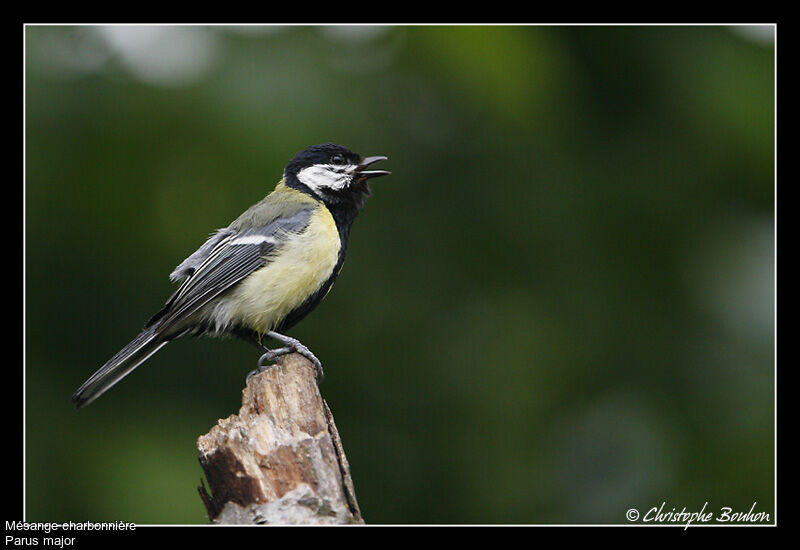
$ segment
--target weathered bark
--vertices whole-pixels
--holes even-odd
[[[210,494],[202,484],[198,489],[212,522],[228,524],[342,524],[363,523],[356,499],[348,465],[331,412],[319,393],[312,364],[298,353],[282,356],[276,366],[251,378],[243,391],[242,406],[238,414],[220,420],[209,432],[198,439],[199,459],[208,481]]]

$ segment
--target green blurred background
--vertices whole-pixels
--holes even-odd
[[[387,155],[392,176],[373,182],[373,195],[354,227],[346,267],[326,302],[290,333],[309,345],[326,365],[322,391],[336,417],[367,523],[624,523],[627,508],[730,508],[774,512],[774,27],[587,26],[171,27],[27,26],[26,31],[26,512],[28,521],[119,520],[153,524],[205,523],[195,439],[238,408],[245,376],[259,356],[250,345],[235,340],[181,339],[168,346],[89,408],[76,412],[68,399],[80,383],[132,338],[173,290],[166,275],[215,228],[222,227],[273,188],[286,162],[306,145],[333,140],[366,155]]]

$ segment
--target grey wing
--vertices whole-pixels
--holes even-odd
[[[218,231],[199,249],[176,268],[171,277],[176,278],[185,277],[181,285],[168,301],[164,308],[149,321],[146,328],[158,323],[157,331],[161,333],[175,329],[182,330],[181,324],[214,299],[229,290],[250,274],[270,261],[270,256],[289,235],[302,232],[308,225],[313,209],[306,208],[286,217],[276,219],[266,226],[238,232],[228,229]]]
[[[178,265],[170,275],[171,281],[182,281],[191,276],[196,270],[218,245],[236,232],[229,228],[224,228],[218,230],[210,236],[206,242],[195,252]]]

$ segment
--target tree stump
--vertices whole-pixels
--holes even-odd
[[[199,460],[208,482],[210,493],[202,482],[198,489],[211,521],[220,524],[346,524],[363,523],[353,487],[349,467],[332,415],[317,386],[313,365],[301,355],[294,353],[280,358],[275,366],[252,377],[243,391],[242,404],[238,414],[220,420],[209,432],[198,439]]]

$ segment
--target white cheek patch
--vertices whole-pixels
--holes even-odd
[[[343,188],[348,184],[350,177],[348,173],[340,166],[335,167],[332,165],[315,165],[310,167],[305,168],[298,172],[297,176],[298,180],[313,190],[328,189],[339,190]]]

